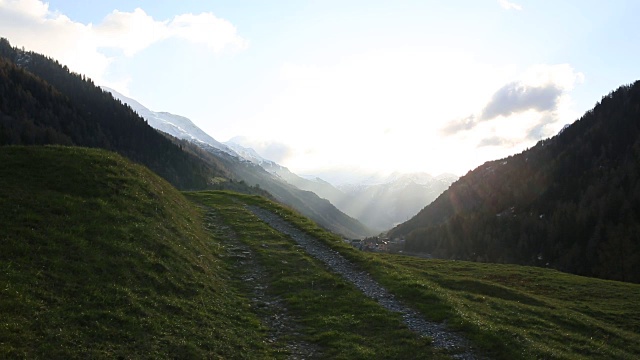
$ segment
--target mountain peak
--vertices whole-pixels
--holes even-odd
[[[167,112],[157,112],[149,109],[137,101],[126,96],[114,90],[104,86],[100,86],[103,90],[112,94],[115,98],[128,105],[142,117],[147,121],[149,125],[156,129],[178,138],[194,142],[201,142],[228,154],[234,156],[239,156],[237,153],[227,146],[221,143],[203,131],[189,119],[183,116],[177,115]]]

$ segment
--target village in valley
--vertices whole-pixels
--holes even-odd
[[[356,248],[363,251],[378,252],[402,253],[404,248],[405,242],[405,238],[397,238],[389,239],[388,237],[380,235],[381,236],[377,236],[369,237],[362,239],[358,239],[348,240],[349,243]]]

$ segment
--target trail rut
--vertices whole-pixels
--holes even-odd
[[[386,309],[402,314],[403,320],[407,327],[421,336],[427,336],[431,338],[435,347],[444,348],[454,359],[479,359],[468,341],[458,334],[450,331],[442,324],[428,321],[414,310],[403,304],[368,274],[353,264],[336,251],[332,250],[324,244],[295,227],[279,216],[265,209],[255,206],[246,206],[253,214],[276,230],[289,236],[301,246],[308,253],[323,262],[333,271],[339,274],[352,283],[367,296],[375,300]]]

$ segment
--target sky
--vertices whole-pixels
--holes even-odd
[[[12,45],[45,54],[90,77],[97,84],[113,88],[155,111],[165,111],[188,117],[211,136],[222,142],[232,139],[302,175],[336,171],[453,173],[460,176],[487,161],[518,153],[551,136],[593,107],[602,97],[618,87],[640,79],[640,34],[637,23],[640,1],[514,1],[500,0],[402,1],[355,0],[281,1],[213,1],[177,0],[78,1],[0,0],[0,36],[8,39]]]

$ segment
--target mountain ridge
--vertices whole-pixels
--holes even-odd
[[[389,236],[406,238],[406,250],[429,252],[438,257],[493,262],[503,262],[550,267],[577,274],[640,283],[640,274],[635,270],[640,264],[640,240],[636,237],[640,230],[640,132],[640,80],[630,85],[624,85],[607,95],[579,119],[552,138],[542,140],[529,150],[506,158],[487,162],[463,176],[433,202],[413,218],[391,230]]]
[[[112,94],[117,99],[128,105],[143,118],[148,121],[149,125],[156,129],[180,139],[189,140],[195,142],[202,142],[228,154],[238,156],[233,150],[215,139],[195,125],[191,120],[185,117],[167,112],[157,112],[149,109],[136,100],[122,94],[113,89],[101,85],[102,89]]]

